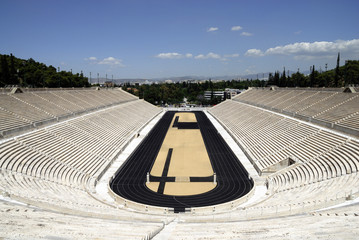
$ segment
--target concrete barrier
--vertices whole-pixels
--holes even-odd
[[[334,124],[333,127],[333,129],[344,132],[351,135],[358,137],[359,135],[359,130],[350,128],[345,126]]]
[[[170,214],[174,212],[174,208],[160,207],[154,206],[138,203],[124,198],[120,196],[113,192],[110,186],[110,181],[108,185],[108,190],[109,194],[113,197],[118,204],[122,205],[122,207],[126,209],[130,209],[142,212],[156,214],[161,214],[165,215]],[[112,182],[112,177],[111,180]]]
[[[223,212],[227,212],[232,210],[238,208],[238,206],[248,201],[253,195],[255,191],[255,183],[254,185],[250,192],[240,198],[237,199],[229,202],[216,205],[214,205],[203,207],[194,207],[190,208],[191,212],[192,215],[199,214],[206,214]]]

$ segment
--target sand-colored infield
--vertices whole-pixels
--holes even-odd
[[[183,196],[194,195],[210,191],[211,190],[216,186],[213,182],[183,182],[185,183],[179,182],[168,182],[167,184],[166,182],[165,190],[164,194],[171,195],[179,196]]]
[[[180,196],[189,195],[194,195],[210,191],[217,186],[212,182],[189,182],[189,177],[205,177],[213,175],[213,170],[205,146],[201,133],[199,129],[179,129],[172,126],[177,116],[179,117],[178,122],[197,122],[195,114],[190,112],[176,113],[173,118],[158,155],[152,168],[150,174],[161,178],[169,149],[172,148],[172,155],[170,162],[167,177],[176,177],[176,182],[166,182],[163,194]],[[153,191],[157,192],[159,185],[158,181],[145,184]]]

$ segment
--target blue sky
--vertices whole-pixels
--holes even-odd
[[[310,1],[258,0],[126,0],[111,1],[49,0],[0,0],[1,13],[0,18],[0,54],[13,54],[18,57],[26,59],[31,58],[64,70],[83,71],[87,77],[91,71],[93,77],[99,73],[101,77],[128,78],[148,78],[195,75],[202,76],[241,75],[287,69],[304,71],[309,69],[311,65],[324,69],[327,62],[330,69],[335,67],[337,54],[340,50],[343,65],[345,59],[359,60],[359,0],[353,0],[314,0]]]

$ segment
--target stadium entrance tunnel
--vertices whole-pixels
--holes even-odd
[[[142,142],[118,170],[110,183],[110,187],[114,193],[121,197],[141,204],[169,208],[176,212],[184,212],[191,208],[211,206],[236,200],[250,192],[254,184],[252,179],[248,177],[248,173],[205,114],[201,111],[183,113],[172,111],[167,111]]]

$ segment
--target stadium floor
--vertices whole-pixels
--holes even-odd
[[[169,127],[166,135],[150,173],[150,181],[145,185],[153,191],[164,194],[180,196],[201,194],[209,191],[216,187],[216,182],[214,182],[214,174],[210,160],[194,112],[176,112],[171,123],[172,127]]]
[[[158,122],[136,150],[130,156],[117,172],[115,177],[110,184],[111,188],[116,194],[129,200],[148,205],[173,208],[175,212],[183,212],[187,208],[209,206],[223,203],[237,199],[247,194],[253,188],[253,180],[248,178],[248,173],[213,125],[204,113],[199,111],[195,112],[198,124],[200,130],[214,171],[217,177],[217,186],[212,190],[201,194],[186,196],[176,196],[166,195],[149,190],[146,185],[146,175],[151,169],[161,147],[169,127],[176,112],[168,111]]]

